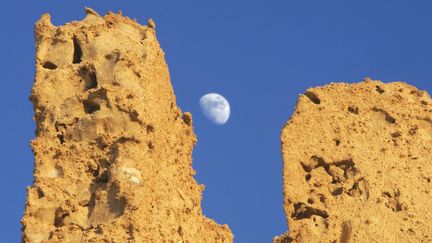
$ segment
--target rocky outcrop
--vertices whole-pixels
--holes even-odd
[[[87,15],[84,20],[57,27],[51,24],[49,15],[45,15],[36,23],[36,75],[31,97],[34,107],[37,128],[36,137],[31,144],[35,156],[34,185],[29,187],[25,214],[23,220],[23,242],[232,242],[233,238],[228,226],[218,224],[202,215],[201,197],[204,186],[196,184],[192,167],[191,151],[196,141],[190,114],[181,112],[176,103],[163,53],[156,38],[154,23],[150,20],[148,26],[143,26],[120,14],[109,13],[102,17],[92,10],[86,9]]]
[[[308,89],[306,93],[300,96],[293,115],[283,129],[281,135],[284,166],[283,172],[284,182],[284,204],[290,232],[275,238],[275,242],[432,242],[432,214],[431,209],[432,185],[432,100],[428,94],[402,82],[384,83],[367,79],[358,84],[335,83],[322,87]]]

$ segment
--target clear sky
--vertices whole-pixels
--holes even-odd
[[[34,46],[33,29],[35,21],[45,12],[51,13],[53,23],[57,25],[84,18],[84,6],[88,6],[103,14],[110,10],[122,12],[144,24],[152,17],[157,24],[157,35],[166,55],[178,104],[182,110],[192,112],[198,141],[194,151],[194,167],[197,171],[196,180],[206,185],[202,207],[205,214],[220,223],[228,223],[238,242],[270,242],[273,236],[283,233],[287,228],[282,203],[282,165],[279,134],[283,125],[291,115],[298,95],[310,87],[336,81],[357,82],[367,76],[384,81],[405,81],[422,89],[432,91],[432,0],[356,1],[339,0],[295,1],[126,1],[37,1],[11,0],[2,2],[0,29],[1,56],[0,61],[1,85],[0,106],[1,112],[0,127],[2,131],[0,184],[2,188],[0,204],[0,242],[20,242],[20,219],[24,210],[26,187],[32,184],[33,157],[29,144],[34,135],[33,110],[28,98],[34,75]],[[222,127],[211,123],[200,113],[199,98],[207,92],[216,92],[224,95],[231,103],[231,119]]]

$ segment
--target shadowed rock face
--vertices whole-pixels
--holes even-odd
[[[309,89],[305,94],[300,96],[294,113],[283,129],[281,135],[284,166],[284,205],[290,232],[275,238],[275,242],[432,242],[432,212],[430,212],[432,193],[432,100],[428,94],[404,83],[398,82],[385,84],[379,81],[367,80],[358,84],[333,83],[326,86]]]
[[[196,139],[192,126],[191,115],[180,111],[176,104],[164,55],[155,36],[155,25],[151,20],[148,26],[142,26],[120,14],[109,13],[103,17],[87,8],[87,15],[84,20],[57,27],[51,24],[49,15],[45,15],[36,23],[36,75],[31,97],[34,107],[37,130],[32,146],[35,156],[34,185],[29,187],[25,214],[23,220],[23,242],[232,242],[233,237],[227,225],[218,225],[201,214],[201,196],[204,186],[198,185],[193,176],[191,152]]]

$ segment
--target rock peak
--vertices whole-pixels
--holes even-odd
[[[190,113],[182,113],[177,106],[164,56],[153,30],[155,24],[149,20],[150,29],[120,14],[109,13],[103,17],[87,7],[85,20],[68,23],[59,27],[51,25],[49,14],[43,15],[36,26],[36,75],[30,99],[33,103],[36,123],[36,137],[31,144],[35,155],[34,184],[28,188],[26,208],[23,218],[23,242],[179,242],[232,242],[233,236],[227,225],[220,225],[204,216],[201,209],[202,186],[193,179],[195,172],[192,167],[192,150],[196,141]]]
[[[284,166],[284,205],[290,232],[274,239],[275,243],[288,242],[426,242],[431,240],[432,224],[432,214],[430,210],[431,187],[432,161],[431,147],[432,137],[432,100],[428,94],[402,82],[385,83],[367,78],[362,82],[354,84],[334,83],[325,86],[308,89],[305,95],[300,96],[293,115],[283,129],[281,135]]]

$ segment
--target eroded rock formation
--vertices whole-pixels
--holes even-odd
[[[431,209],[432,187],[432,100],[428,94],[402,82],[384,83],[368,79],[358,84],[334,83],[326,86],[309,89],[304,95],[300,95],[293,115],[283,129],[281,135],[284,166],[284,205],[290,232],[275,238],[273,242],[432,242],[432,213]]]
[[[45,15],[36,23],[36,75],[31,97],[34,107],[37,130],[32,146],[35,156],[34,185],[29,187],[25,214],[23,218],[23,242],[232,242],[233,238],[228,226],[218,224],[202,215],[201,206],[202,185],[198,185],[193,176],[191,152],[196,141],[190,114],[181,112],[176,103],[163,53],[155,36],[155,25],[151,20],[147,27],[119,14],[108,13],[104,18],[87,8],[87,15],[84,20],[57,27],[51,24],[49,15]]]

